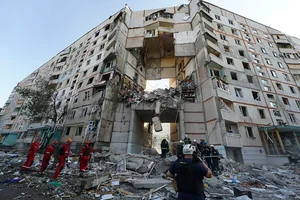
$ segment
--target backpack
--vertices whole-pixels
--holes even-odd
[[[90,154],[90,147],[85,147],[85,149],[83,155],[84,156],[89,156]]]

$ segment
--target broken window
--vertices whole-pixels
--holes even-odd
[[[243,98],[242,89],[238,88],[234,88],[235,90],[236,97],[238,97]]]
[[[245,127],[245,132],[246,130],[247,135],[249,138],[253,138],[254,140],[254,137],[255,139],[254,134],[252,130],[252,127]]]
[[[219,15],[215,15],[215,19],[220,20],[221,20],[220,16]]]
[[[93,72],[97,71],[99,66],[100,65],[97,65],[93,67]]]
[[[291,91],[291,92],[295,94],[296,93],[294,87],[290,86],[289,87]]]
[[[272,52],[274,56],[274,57],[278,57],[278,56],[277,52]]]
[[[254,34],[258,34],[257,30],[253,29],[252,31]]]
[[[239,106],[240,112],[242,116],[248,116],[247,109],[247,107],[243,106]]]
[[[260,97],[258,92],[254,91],[252,91],[252,95],[254,100],[257,101],[261,101]]]
[[[87,71],[89,70],[87,70],[83,72],[83,76],[82,77],[86,76],[87,75]]]
[[[277,75],[275,71],[274,70],[270,70],[270,72],[273,77],[277,77]]]
[[[69,135],[70,133],[70,131],[71,127],[66,127],[65,130],[65,135]]]
[[[288,98],[282,97],[282,100],[285,105],[290,105],[289,102]]]
[[[253,83],[253,76],[248,75],[246,76],[249,83]]]
[[[105,26],[104,29],[105,31],[109,30],[110,26],[110,24],[109,24]]]
[[[89,65],[91,60],[88,60],[86,64],[87,65]]]
[[[286,81],[290,81],[290,79],[288,75],[289,74],[284,74],[283,72],[283,76]]]
[[[275,102],[271,101],[270,102],[270,106],[276,108],[277,106],[277,104]]]
[[[271,87],[269,86],[265,86],[262,88],[266,91],[271,91]]]
[[[249,63],[243,62],[242,63],[242,64],[244,68],[245,69],[250,70],[250,68]]]
[[[100,31],[96,31],[98,32],[95,32],[95,37],[98,37],[100,33]]]
[[[105,44],[101,44],[100,47],[99,51],[100,50],[102,50],[105,46]]]
[[[232,65],[234,65],[234,63],[233,59],[229,58],[226,58],[227,62],[227,64]]]
[[[268,84],[268,81],[264,79],[263,79],[260,81],[264,84]]]
[[[238,45],[241,45],[241,41],[239,39],[235,39],[235,43]]]
[[[296,104],[297,104],[298,108],[300,108],[300,101],[299,100],[295,100]]]
[[[289,113],[289,117],[291,122],[293,123],[297,123],[296,119],[294,114]]]
[[[59,78],[59,75],[52,75],[50,78],[50,80],[55,80]]]
[[[219,24],[217,24],[217,26],[219,30],[223,30],[224,32],[224,28],[223,25]]]
[[[83,126],[78,126],[77,128],[76,126],[75,136],[80,136],[82,132],[83,128]]]
[[[101,55],[103,54],[98,54],[96,60],[97,60],[101,59]]]
[[[234,25],[233,21],[229,19],[228,20],[229,24]]]
[[[226,36],[222,34],[220,34],[220,38],[223,40],[226,40]]]
[[[81,87],[83,83],[84,82],[80,82],[78,85],[78,89],[81,88]]]
[[[92,45],[95,46],[97,44],[97,40],[95,40]]]
[[[281,115],[280,111],[276,110],[273,110],[273,112],[274,116],[279,117],[281,117]]]
[[[220,73],[219,70],[211,69],[210,70],[211,77],[220,77]]]
[[[266,119],[264,111],[264,109],[258,109],[259,114],[261,118],[262,119]]]
[[[244,53],[244,51],[243,50],[239,50],[239,55],[243,57],[245,56]]]
[[[103,37],[103,41],[104,40],[107,38],[107,34],[106,33]]]
[[[281,84],[280,83],[276,83],[276,85],[279,90],[283,90],[283,88]]]
[[[270,94],[267,94],[267,97],[270,99],[274,99],[274,95]]]
[[[226,52],[230,52],[229,46],[224,45],[224,51]]]
[[[91,77],[91,79],[90,77],[87,83],[87,85],[91,84],[93,82],[94,78],[95,77]]]
[[[268,42],[269,46],[272,47],[273,47],[273,44],[270,42]]]
[[[238,74],[234,72],[230,72],[231,76],[231,79],[234,80],[238,80],[237,75]]]

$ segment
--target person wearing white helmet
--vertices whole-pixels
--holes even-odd
[[[205,199],[203,180],[204,177],[211,178],[212,174],[211,170],[207,166],[207,165],[200,160],[194,160],[193,155],[196,150],[195,146],[189,144],[185,144],[182,150],[184,157],[174,162],[167,172],[167,176],[172,177],[170,178],[175,178],[177,186],[178,192],[178,200],[194,199],[201,200]]]
[[[177,155],[178,159],[182,158],[183,156],[183,152],[182,151],[184,143],[184,141],[182,140],[180,140],[177,146]]]

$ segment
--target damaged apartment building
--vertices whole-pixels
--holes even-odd
[[[187,4],[165,8],[137,11],[132,11],[128,5],[74,42],[22,81],[17,86],[33,87],[35,78],[39,76],[47,76],[52,84],[56,84],[60,106],[67,108],[68,114],[60,123],[56,136],[63,142],[69,137],[73,138],[72,149],[79,149],[86,138],[92,141],[95,149],[109,148],[111,152],[122,153],[140,153],[143,149],[152,147],[152,129],[161,130],[160,123],[169,123],[170,142],[176,142],[186,135],[193,139],[204,139],[210,144],[214,144],[223,156],[245,163],[278,164],[288,162],[286,154],[299,148],[300,126],[300,40],[286,35],[279,31],[209,3],[198,0],[192,0]],[[19,112],[22,107],[23,99],[13,91],[1,112],[0,132],[2,136],[2,144],[14,144],[18,146],[31,142],[32,138],[45,133],[51,122],[30,122]],[[145,92],[147,81],[167,80],[168,88]]]

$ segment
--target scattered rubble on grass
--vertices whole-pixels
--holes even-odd
[[[159,155],[129,154],[118,155],[107,152],[99,153],[95,153],[89,164],[89,169],[84,175],[84,177],[80,177],[77,156],[68,159],[68,165],[62,170],[60,178],[53,180],[52,178],[55,168],[52,169],[52,161],[44,174],[39,176],[38,172],[42,155],[38,154],[30,172],[20,174],[19,170],[26,157],[15,153],[0,153],[0,184],[13,184],[17,187],[27,187],[36,188],[38,192],[46,196],[58,199],[148,199],[176,199],[176,193],[173,187],[171,179],[166,178],[165,173],[170,166],[177,158],[176,156],[170,156],[164,159],[160,159]],[[277,167],[261,165],[248,165],[239,163],[226,159],[222,159],[223,172],[218,176],[213,177],[209,179],[204,179],[205,193],[209,199],[217,198],[242,200],[251,199],[300,199],[300,181],[299,176],[300,168],[295,164],[290,164],[285,166]],[[25,194],[18,194],[17,199],[26,199],[31,195]]]

